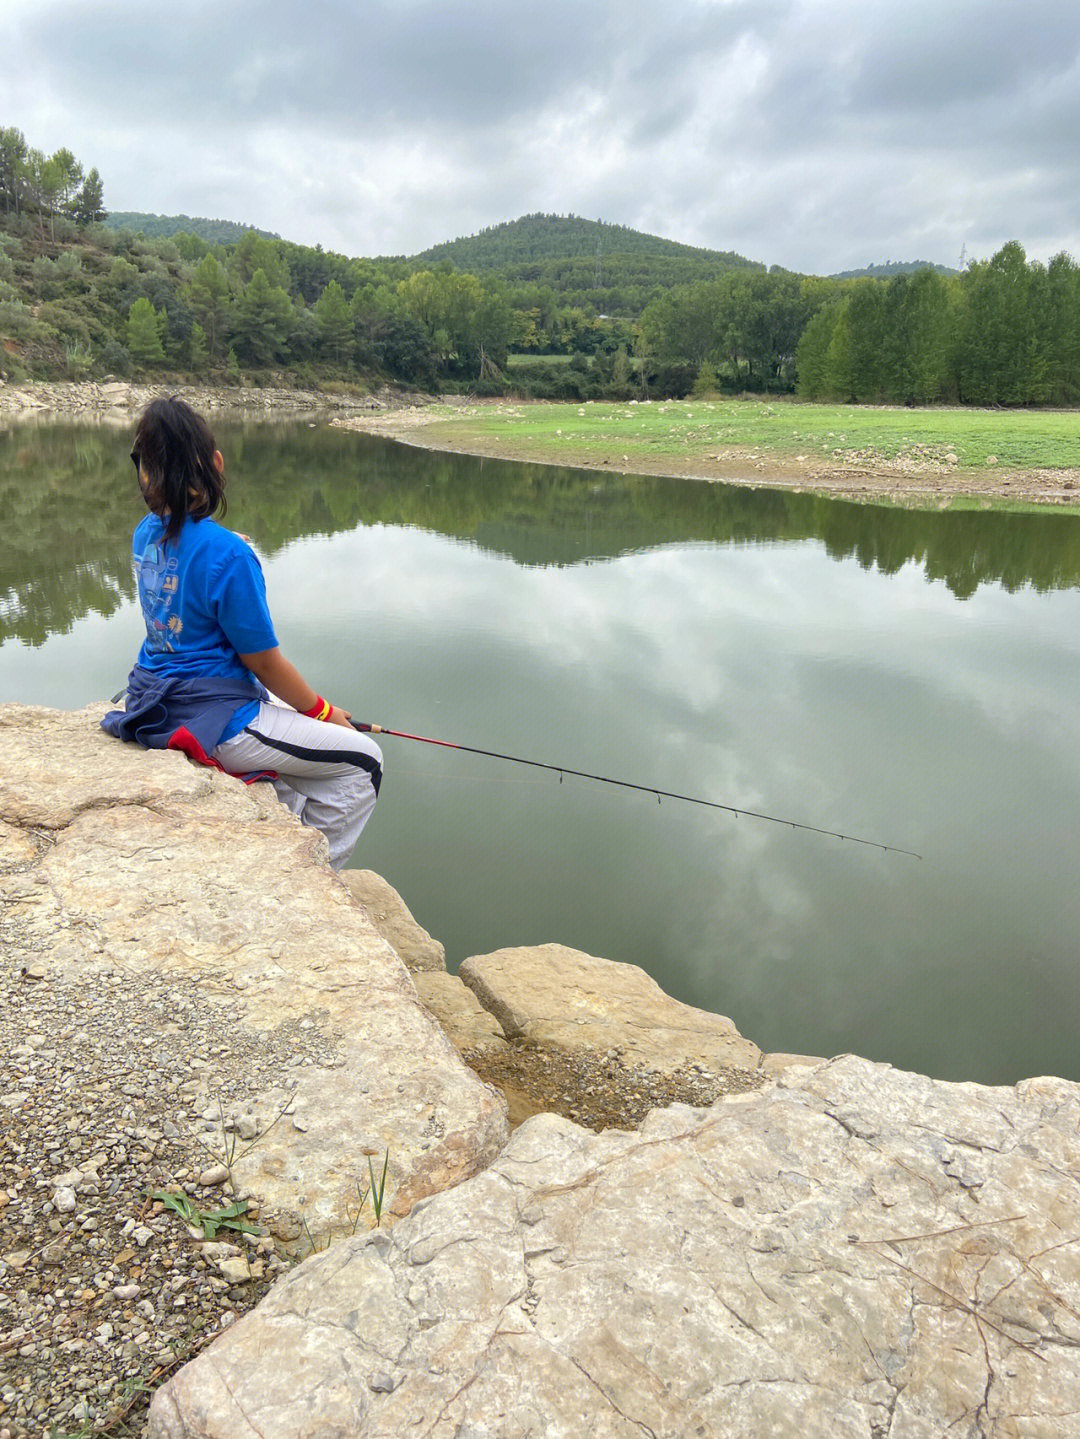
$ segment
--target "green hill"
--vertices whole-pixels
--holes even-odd
[[[901,275],[912,275],[924,269],[930,269],[941,275],[952,275],[960,273],[956,270],[930,261],[919,260],[910,262],[890,261],[880,265],[871,265],[858,269],[847,270],[833,274],[830,278],[841,280],[859,278],[888,279]]]
[[[230,244],[238,242],[248,230],[254,227],[230,221],[180,215],[169,216],[150,213],[113,211],[107,214],[104,223],[108,228],[136,233],[141,232],[148,237],[169,238],[180,233],[194,234],[209,244]],[[256,229],[257,234],[273,239],[280,239],[277,234]]]
[[[448,262],[461,271],[496,276],[511,288],[538,286],[550,289],[561,303],[614,316],[637,317],[654,296],[675,286],[713,279],[732,269],[764,270],[765,266],[732,252],[699,248],[647,234],[622,226],[575,216],[532,214],[482,230],[478,234],[437,245],[411,258],[411,265],[436,266]]]
[[[539,262],[585,257],[595,264],[615,256],[647,256],[666,259],[681,258],[722,268],[761,266],[733,252],[708,250],[637,231],[625,226],[586,219],[573,215],[562,216],[537,213],[485,228],[477,234],[436,245],[413,258],[433,264],[448,259],[458,268],[476,273]]]

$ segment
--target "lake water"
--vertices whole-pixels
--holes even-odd
[[[231,477],[229,522],[258,546],[281,643],[319,690],[383,725],[720,801],[918,851],[921,861],[729,814],[387,737],[383,796],[354,861],[382,872],[457,962],[501,946],[555,941],[643,967],[678,999],[727,1014],[762,1048],[827,1055],[848,1050],[941,1077],[1003,1083],[1042,1072],[1080,1079],[1080,888],[1075,877],[1080,785],[1080,521],[1070,514],[914,513],[783,492],[474,460],[418,451],[321,426],[218,426]],[[128,558],[130,530],[141,514],[124,430],[43,426],[0,434],[0,697],[73,709],[119,689],[141,639]]]

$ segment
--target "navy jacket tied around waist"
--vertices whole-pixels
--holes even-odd
[[[100,722],[107,733],[147,748],[168,748],[177,730],[185,729],[193,736],[207,755],[211,754],[236,711],[244,704],[265,700],[269,693],[253,678],[249,681],[215,677],[186,678],[157,674],[135,665],[128,679],[126,709],[109,711]]]

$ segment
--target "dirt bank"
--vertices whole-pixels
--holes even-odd
[[[626,473],[670,475],[752,486],[811,491],[859,501],[884,500],[906,506],[946,508],[960,499],[982,504],[1080,506],[1080,469],[965,468],[928,448],[899,462],[853,453],[827,460],[767,456],[730,445],[717,454],[717,440],[709,440],[709,452],[690,452],[683,456],[647,456],[624,452],[622,439],[614,438],[608,450],[585,449],[569,440],[555,452],[551,445],[509,434],[497,436],[478,432],[469,422],[511,409],[520,414],[522,402],[496,401],[481,402],[444,401],[439,407],[402,403],[373,414],[342,416],[333,423],[421,447],[508,459]],[[455,413],[447,415],[446,404],[454,404]]]
[[[317,413],[347,416],[380,411],[392,404],[402,404],[401,397],[386,389],[376,394],[331,394],[278,387],[257,388],[248,386],[215,388],[170,384],[145,385],[116,380],[99,382],[43,383],[24,385],[0,385],[0,422],[65,421],[128,424],[154,397],[179,394],[201,413],[255,419],[288,418]]]

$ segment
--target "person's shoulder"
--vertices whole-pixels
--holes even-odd
[[[223,557],[232,556],[253,556],[253,549],[244,537],[226,528],[213,519],[209,517],[189,522],[189,526],[197,542]]]
[[[262,567],[257,555],[246,538],[224,527],[210,518],[204,518],[187,526],[195,532],[194,543],[198,548],[202,563],[207,564],[214,575],[221,576],[229,572],[239,573],[248,572],[261,575]]]

